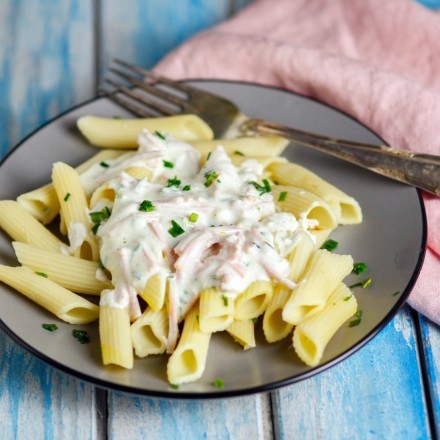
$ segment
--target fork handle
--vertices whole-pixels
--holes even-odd
[[[252,119],[245,122],[241,127],[245,130],[250,130],[261,134],[276,135],[292,139],[298,143],[337,157],[355,164],[387,177],[424,190],[440,197],[440,156],[416,153],[405,150],[394,149],[383,145],[375,145],[344,140],[314,134],[258,119]]]

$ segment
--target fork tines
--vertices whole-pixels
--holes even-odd
[[[173,81],[158,75],[149,70],[141,68],[120,60],[114,60],[114,63],[122,68],[109,68],[110,72],[120,78],[125,82],[117,81],[109,77],[104,80],[112,88],[103,90],[104,92],[109,93],[109,97],[123,107],[128,109],[140,117],[146,117],[167,116],[184,112],[188,94],[188,86]]]

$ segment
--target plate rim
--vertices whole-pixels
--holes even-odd
[[[64,373],[103,389],[128,393],[134,395],[169,399],[192,400],[203,400],[247,396],[255,394],[269,392],[310,378],[325,371],[346,359],[358,351],[374,338],[381,330],[385,328],[405,303],[413,288],[420,274],[426,254],[427,244],[427,218],[421,190],[414,188],[418,196],[422,225],[421,249],[413,272],[404,290],[395,304],[378,324],[359,340],[356,345],[342,352],[338,356],[303,373],[298,376],[275,381],[261,385],[230,391],[222,389],[205,392],[190,392],[170,389],[166,391],[149,390],[129,385],[122,385],[87,374],[63,364],[41,352],[28,343],[19,336],[0,319],[0,328],[24,349],[50,366]],[[209,79],[190,78],[181,82],[190,82],[223,83],[258,87],[271,90],[276,90],[312,101],[338,113],[352,120],[380,139],[384,145],[388,145],[377,133],[351,115],[341,110],[319,100],[287,89],[282,87],[241,80]],[[109,98],[109,94],[103,94],[89,99],[67,109],[37,127],[11,148],[0,162],[0,172],[3,165],[19,148],[40,131],[57,120],[74,111],[103,98]]]

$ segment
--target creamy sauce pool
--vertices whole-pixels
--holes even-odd
[[[176,325],[184,316],[204,288],[217,287],[223,295],[234,298],[256,280],[276,280],[293,289],[294,284],[288,280],[289,266],[285,257],[298,241],[297,229],[307,229],[309,223],[303,219],[298,222],[292,214],[276,212],[273,197],[262,179],[262,166],[254,159],[245,160],[238,168],[234,166],[222,147],[218,146],[211,154],[204,165],[200,167],[200,155],[194,147],[167,135],[154,134],[144,131],[139,138],[139,150],[107,163],[106,169],[96,165],[80,178],[89,192],[105,181],[117,192],[113,206],[102,202],[90,211],[101,210],[104,205],[111,207],[111,216],[102,222],[96,234],[101,242],[101,262],[111,272],[114,289],[106,291],[101,298],[101,303],[117,307],[130,307],[133,319],[141,314],[135,292],[141,292],[150,276],[159,274],[168,278],[170,310],[174,310]],[[125,168],[134,166],[148,169],[150,178],[139,180],[124,172]]]

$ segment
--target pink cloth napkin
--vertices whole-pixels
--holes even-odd
[[[155,70],[175,79],[192,78],[217,78],[248,81],[282,87],[317,99],[345,111],[368,126],[393,146],[440,155],[440,15],[410,0],[359,0],[256,0],[239,14],[214,28],[199,34],[172,52],[156,66]],[[424,198],[428,219],[428,249],[421,273],[408,301],[410,305],[440,325],[440,199],[424,193]]]

